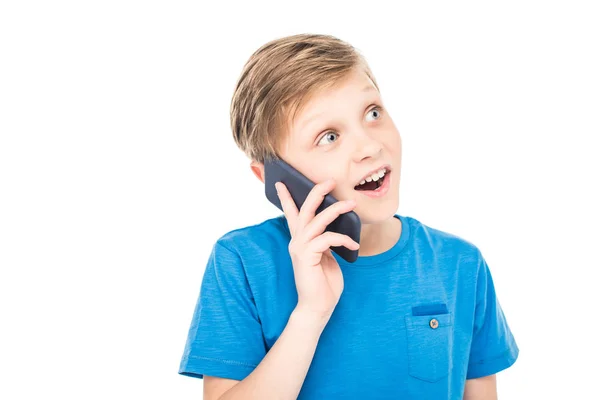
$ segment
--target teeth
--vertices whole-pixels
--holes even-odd
[[[387,171],[384,169],[382,169],[378,171],[369,176],[368,176],[364,179],[360,181],[359,185],[362,185],[366,183],[366,182],[370,182],[379,180],[379,179],[384,177]]]

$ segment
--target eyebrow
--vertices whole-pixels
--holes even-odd
[[[311,121],[324,114],[324,111],[320,113],[314,114],[304,120],[302,124],[300,125],[300,129],[302,129],[308,125]],[[374,91],[378,92],[378,91],[374,86],[370,85],[368,85],[362,89],[362,92]]]
[[[374,87],[375,86],[369,85],[365,87],[364,87],[362,91],[364,92],[369,91],[379,91]]]

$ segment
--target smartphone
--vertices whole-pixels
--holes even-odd
[[[268,200],[282,211],[283,209],[275,188],[275,182],[282,182],[287,188],[298,210],[301,208],[309,193],[316,184],[280,158],[276,158],[272,160],[265,160],[264,164],[265,184],[265,194]],[[360,237],[361,225],[359,216],[353,211],[341,214],[331,223],[327,226],[325,230],[347,235],[359,244]],[[358,250],[351,250],[343,246],[332,246],[331,249],[345,260],[351,263],[355,261],[358,257]],[[315,213],[316,215],[331,205],[339,201],[330,194],[327,194]]]

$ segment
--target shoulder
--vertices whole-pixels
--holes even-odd
[[[288,227],[284,215],[279,216],[262,221],[262,222],[238,228],[227,232],[217,239],[215,246],[221,246],[234,253],[237,253],[243,259],[258,256],[264,256],[265,253],[276,251],[283,247],[286,252],[290,236]]]
[[[431,226],[413,217],[405,217],[410,225],[410,230],[415,246],[421,250],[429,249],[435,254],[447,256],[454,256],[462,263],[478,263],[482,258],[481,251],[473,241],[457,234]]]

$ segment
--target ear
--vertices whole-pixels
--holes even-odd
[[[252,171],[257,178],[263,183],[264,183],[264,164],[257,161],[252,161],[250,165]]]

